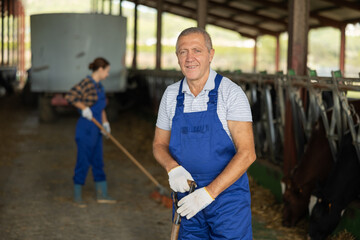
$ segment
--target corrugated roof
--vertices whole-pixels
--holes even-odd
[[[254,38],[258,36],[266,34],[276,36],[288,30],[287,24],[288,20],[288,0],[208,0],[208,10],[207,23],[238,32],[245,37]],[[310,0],[310,13],[309,28],[328,27],[328,26],[339,28],[349,23],[356,23],[360,22],[360,1],[356,0]],[[197,1],[193,0],[163,0],[163,11],[177,15],[193,19],[197,19]],[[157,0],[137,0],[138,4],[154,8],[157,6]],[[132,3],[136,0],[130,0]]]

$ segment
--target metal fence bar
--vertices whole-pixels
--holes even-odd
[[[299,151],[303,151],[304,143],[301,139],[300,134],[305,135],[307,140],[311,137],[311,132],[315,123],[319,118],[323,121],[326,131],[333,156],[335,156],[338,148],[339,141],[346,130],[351,131],[360,160],[360,130],[356,131],[356,125],[360,123],[359,116],[353,111],[348,103],[345,92],[350,90],[360,92],[360,79],[356,78],[343,78],[335,74],[331,77],[320,77],[311,73],[307,76],[290,76],[286,74],[229,73],[219,73],[229,78],[243,88],[248,97],[251,107],[260,109],[252,109],[254,116],[254,139],[258,156],[267,158],[274,163],[281,164],[282,152],[284,141],[285,109],[285,97],[290,97],[297,118],[300,121],[294,124],[300,126],[305,130],[297,133],[297,143]],[[183,77],[181,72],[170,70],[135,70],[137,74],[145,77],[153,103],[158,106],[163,93],[168,85],[180,80]],[[306,89],[308,97],[307,106],[305,106],[300,97],[299,92],[301,88]],[[333,105],[332,115],[329,116],[327,109]]]

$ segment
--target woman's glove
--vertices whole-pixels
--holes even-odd
[[[88,107],[87,107],[83,109],[82,112],[82,116],[90,121],[92,120],[93,116],[91,109]]]
[[[111,132],[111,130],[109,122],[104,122],[103,125],[103,127],[107,133],[106,133],[102,131],[102,134],[106,137],[108,137],[108,134],[112,133]]]
[[[192,193],[181,199],[178,203],[178,207],[177,212],[183,217],[187,216],[185,217],[188,219],[192,218],[195,215],[200,211],[207,207],[210,203],[214,201],[214,200],[211,196],[207,191],[205,187],[198,189]]]
[[[186,169],[181,166],[179,166],[172,169],[168,172],[169,180],[169,184],[171,189],[176,192],[181,192],[181,193],[189,191],[190,187],[188,183],[188,180],[194,181],[194,180],[191,175]]]

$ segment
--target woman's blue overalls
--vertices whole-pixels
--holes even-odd
[[[176,111],[172,121],[172,128],[169,149],[172,156],[179,164],[189,171],[197,184],[197,189],[206,186],[213,181],[226,166],[236,153],[234,145],[224,129],[217,115],[217,105],[218,89],[223,76],[217,74],[215,81],[215,88],[209,92],[209,99],[207,111],[187,113],[184,113],[184,93],[182,92],[183,80],[181,82],[177,99]],[[179,239],[199,240],[212,239],[235,239],[248,240],[252,239],[251,215],[250,200],[250,194],[247,174],[245,173],[242,177],[227,189],[220,194],[212,203],[189,220],[183,217],[181,223],[179,235]],[[179,200],[187,194],[178,193]]]
[[[92,168],[93,177],[95,182],[105,181],[106,179],[105,173],[103,169],[104,165],[103,160],[103,150],[102,135],[100,131],[96,125],[91,121],[81,116],[78,121],[76,127],[76,133],[75,138],[77,145],[78,150],[77,155],[77,162],[75,168],[73,180],[75,184],[85,185],[84,184],[90,165]],[[105,94],[104,89],[101,83],[96,83],[89,75],[88,78],[94,83],[97,93],[98,99],[90,108],[93,114],[93,116],[98,122],[102,123],[102,112],[106,105],[106,98]]]

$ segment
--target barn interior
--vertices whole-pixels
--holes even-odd
[[[179,29],[195,25],[207,29],[213,27],[235,33],[242,41],[251,43],[246,52],[248,67],[226,68],[227,60],[233,53],[220,54],[214,62],[225,62],[217,71],[239,85],[246,93],[252,110],[254,137],[257,159],[248,170],[252,199],[254,239],[305,239],[311,227],[311,215],[307,208],[297,216],[285,216],[288,207],[301,201],[291,202],[286,196],[306,196],[306,202],[311,202],[310,195],[314,193],[320,182],[331,189],[342,189],[356,194],[347,200],[338,224],[332,227],[326,239],[358,239],[360,219],[360,185],[355,178],[348,183],[345,176],[360,175],[356,167],[351,171],[338,173],[335,166],[345,159],[354,158],[360,164],[360,136],[357,104],[360,88],[360,68],[358,63],[351,65],[351,56],[359,57],[360,52],[352,51],[350,32],[360,28],[360,2],[356,0],[195,0],[83,0],[87,6],[78,12],[78,2],[68,6],[69,11],[39,12],[27,13],[31,9],[42,4],[42,0],[1,0],[0,121],[3,126],[0,132],[3,142],[0,147],[0,235],[7,239],[112,239],[166,239],[170,237],[172,211],[150,197],[155,187],[153,181],[135,166],[129,156],[111,141],[104,139],[104,160],[109,179],[109,189],[119,202],[113,206],[99,206],[92,197],[94,187],[90,174],[84,187],[84,197],[89,204],[84,210],[72,205],[72,175],[76,157],[75,126],[79,113],[63,98],[69,89],[88,74],[87,66],[96,56],[105,56],[111,63],[111,71],[104,84],[107,100],[106,110],[112,129],[112,134],[149,173],[162,185],[168,188],[167,174],[153,157],[152,148],[156,118],[161,98],[167,86],[180,80],[183,76],[180,69],[168,66],[166,25],[172,25],[165,16],[171,15],[180,19]],[[336,66],[324,72],[310,57],[310,30],[330,28],[338,34],[328,36],[327,42],[337,42]],[[145,33],[139,22],[145,11],[153,12],[151,55],[144,54],[144,45],[140,44],[141,35]],[[342,141],[349,135],[355,155],[344,154]],[[264,36],[275,42],[267,52],[260,51]],[[271,69],[264,69],[262,61],[271,50]],[[333,192],[333,199],[349,194],[345,192]],[[338,176],[341,181],[328,181],[328,176]],[[299,186],[292,192],[289,183]],[[151,62],[150,67],[144,67],[143,61]],[[218,38],[214,30],[213,41]],[[174,53],[171,61],[177,60]],[[235,58],[243,58],[241,53]]]

